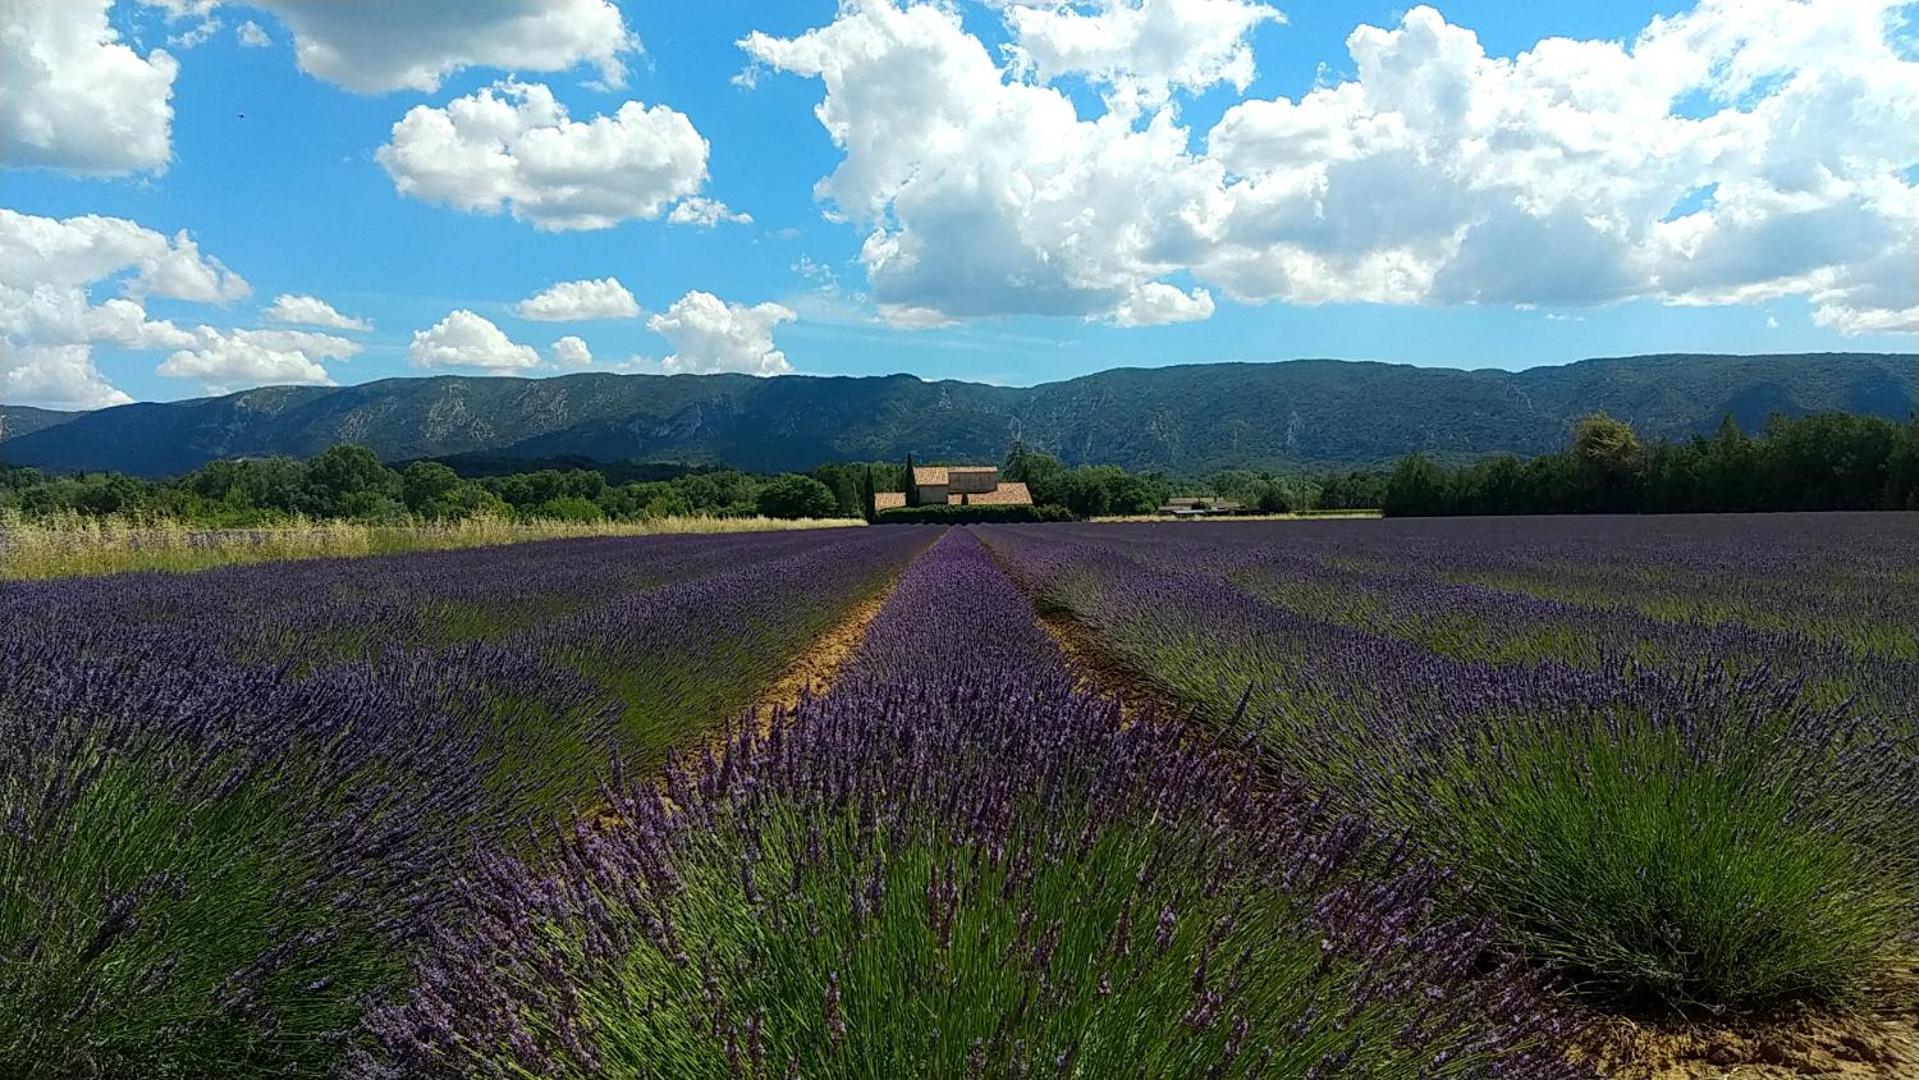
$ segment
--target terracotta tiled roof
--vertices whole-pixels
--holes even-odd
[[[968,500],[971,505],[1031,505],[1032,501],[1027,485],[1022,482],[1001,482],[993,492],[969,495]]]
[[[992,473],[998,472],[996,466],[950,466],[944,470],[949,473],[963,474]]]
[[[933,466],[920,466],[914,468],[914,482],[919,485],[942,486],[949,484],[949,471],[947,467]]]
[[[875,510],[882,510],[898,508],[904,508],[906,504],[906,493],[886,491],[884,492],[875,492]]]

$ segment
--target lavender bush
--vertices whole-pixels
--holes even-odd
[[[1919,903],[1919,786],[1910,660],[1882,649],[1883,632],[1810,635],[1729,616],[1651,618],[1639,601],[1595,607],[1461,583],[1462,567],[1525,566],[1542,578],[1558,558],[1584,573],[1591,542],[1551,535],[1521,545],[1507,523],[1489,523],[1483,544],[1459,522],[1415,526],[1223,527],[1187,543],[1193,529],[990,530],[991,538],[1038,597],[1086,622],[1111,656],[1218,723],[1254,731],[1269,764],[1306,779],[1341,806],[1407,832],[1473,890],[1468,902],[1497,916],[1510,939],[1608,1008],[1726,1008],[1854,997],[1911,946]],[[1709,595],[1712,581],[1733,577],[1758,535],[1829,560],[1857,542],[1873,580],[1912,572],[1885,544],[1842,532],[1816,539],[1795,519],[1764,519],[1742,535],[1698,525],[1682,562],[1659,571],[1681,594]],[[1866,604],[1853,624],[1873,626],[1885,604]],[[1834,626],[1845,622],[1830,599],[1823,606]]]
[[[0,904],[0,1076],[332,1075],[362,1039],[365,1008],[403,989],[411,956],[481,862],[590,807],[606,760],[655,754],[734,713],[814,628],[925,545],[931,533],[875,530],[871,534],[580,542],[385,560],[0,586]],[[684,681],[634,689],[582,672],[579,656],[651,672],[710,661],[717,634],[746,656],[720,691],[688,692]],[[627,723],[637,699],[681,709],[670,729]],[[441,634],[461,604],[494,613],[475,633]],[[714,631],[673,637],[672,626],[695,616]]]
[[[681,763],[662,788],[639,778],[613,786],[610,818],[576,829],[548,870],[497,859],[473,885],[474,908],[423,968],[418,996],[375,1020],[387,1057],[359,1060],[365,1074],[548,1076],[969,1075],[1556,1076],[1577,1074],[1558,1052],[1570,1030],[1544,1007],[1534,981],[1495,957],[1485,923],[1436,911],[1437,871],[1317,804],[1248,783],[1235,754],[1152,718],[1121,725],[1115,704],[1077,693],[1026,604],[967,534],[955,531],[910,569],[843,682],[761,736],[750,724],[716,757]]]

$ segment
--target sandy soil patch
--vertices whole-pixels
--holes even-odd
[[[1866,1002],[1855,1012],[1839,1014],[1809,1010],[1763,1021],[1735,1022],[1720,1026],[1701,1024],[1642,1025],[1620,1019],[1605,1033],[1593,1059],[1603,1075],[1629,1080],[1798,1080],[1802,1078],[1833,1078],[1837,1080],[1912,1080],[1919,1077],[1919,959],[1906,961],[1868,994]]]
[[[752,713],[766,721],[779,712],[789,712],[806,698],[821,696],[831,688],[841,669],[864,640],[868,630],[890,597],[897,582],[896,577],[874,595],[856,605],[838,622],[807,647],[755,703]]]

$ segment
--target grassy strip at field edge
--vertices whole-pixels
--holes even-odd
[[[0,581],[106,575],[134,571],[190,572],[230,565],[323,558],[342,558],[493,546],[561,539],[773,531],[864,526],[859,519],[787,519],[687,516],[624,522],[580,522],[544,519],[521,522],[489,517],[395,525],[297,520],[261,529],[200,530],[175,521],[146,522],[82,518],[30,523],[0,519]]]

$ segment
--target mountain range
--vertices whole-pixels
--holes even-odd
[[[755,471],[804,470],[827,461],[897,459],[998,461],[1016,439],[1075,464],[1100,463],[1194,474],[1225,467],[1346,467],[1384,464],[1417,450],[1454,462],[1500,451],[1530,456],[1562,447],[1576,417],[1598,409],[1627,420],[1647,438],[1677,438],[1713,431],[1728,413],[1750,432],[1772,414],[1836,409],[1905,419],[1915,408],[1916,358],[1902,354],[1670,355],[1596,359],[1520,371],[1464,370],[1322,359],[1111,370],[1065,381],[1018,388],[894,375],[879,377],[585,374],[539,379],[447,376],[390,379],[347,387],[266,387],[218,397],[65,413],[0,404],[0,461],[65,471],[111,469],[148,476],[180,473],[221,457],[315,454],[338,441],[366,445],[388,461],[461,455],[723,465]]]

